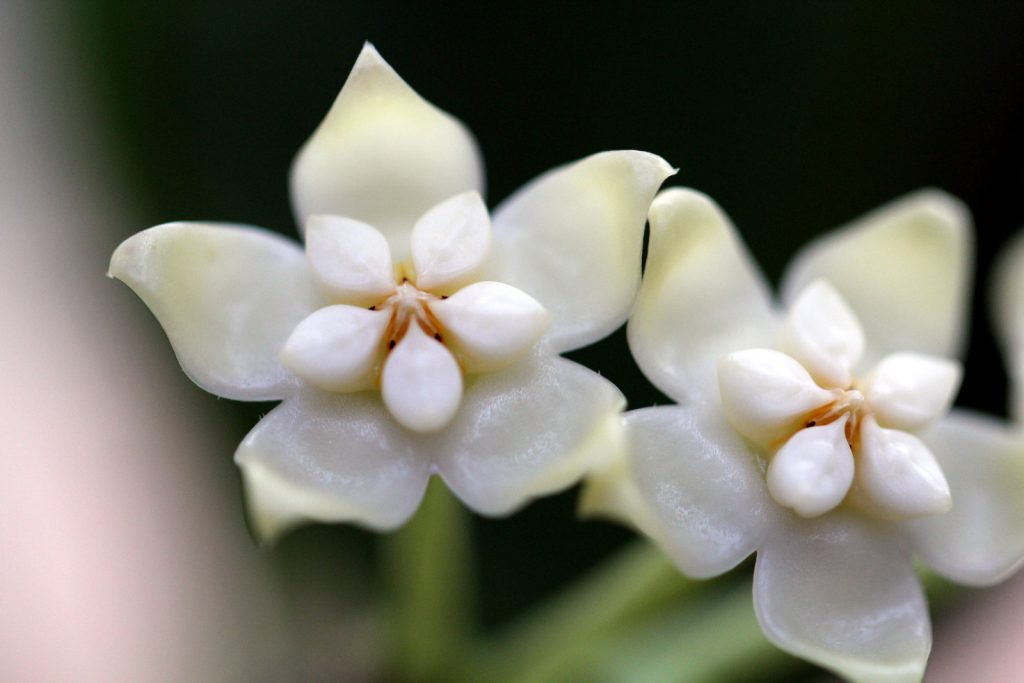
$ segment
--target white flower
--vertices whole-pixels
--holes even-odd
[[[630,347],[646,376],[681,405],[637,410],[626,415],[628,455],[592,478],[584,495],[583,509],[629,521],[659,543],[686,574],[704,578],[725,572],[756,551],[753,601],[762,629],[776,645],[858,681],[912,681],[922,676],[932,640],[926,605],[913,565],[914,555],[947,578],[976,586],[1007,577],[1024,559],[1024,449],[999,422],[955,408],[943,417],[959,383],[959,366],[943,358],[957,357],[962,343],[970,258],[969,217],[957,201],[929,190],[907,197],[807,246],[788,269],[779,308],[725,216],[705,195],[674,188],[659,195],[652,204],[650,257],[629,329]]]
[[[186,373],[205,390],[234,400],[283,401],[254,428],[237,451],[256,532],[267,539],[304,520],[353,521],[381,530],[401,525],[418,506],[429,476],[438,473],[467,504],[484,514],[506,514],[534,497],[567,487],[617,443],[623,396],[609,381],[557,355],[600,339],[624,321],[638,286],[643,225],[652,196],[672,170],[660,157],[636,151],[605,152],[543,174],[499,206],[491,219],[481,198],[483,170],[474,140],[462,124],[420,98],[367,43],[327,117],[299,153],[292,170],[292,194],[299,224],[305,228],[307,249],[256,227],[176,222],[151,228],[125,241],[114,254],[109,273],[125,282],[144,300],[162,324]]]

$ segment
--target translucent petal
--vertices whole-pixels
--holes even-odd
[[[500,205],[494,212],[494,257],[489,265],[488,278],[513,285],[537,299],[552,315],[552,325],[545,339],[558,352],[580,347],[604,337],[625,321],[639,284],[642,241],[647,210],[658,187],[673,171],[662,158],[639,151],[618,151],[597,154],[553,170],[533,180]]]
[[[628,445],[628,467],[612,471],[602,470],[584,498],[585,512],[627,519],[661,546],[686,575],[699,578],[714,576],[734,567],[758,547],[779,510],[767,494],[757,457],[716,411],[670,406],[631,411],[626,418]]]
[[[744,436],[765,449],[780,445],[779,440],[787,438],[803,425],[811,413],[835,400],[835,394],[816,385],[805,369],[796,361],[783,353],[768,349],[749,349],[728,354],[717,364],[722,406],[732,426]]]
[[[471,372],[493,371],[509,365],[522,356],[537,342],[549,324],[550,316],[537,301],[517,288],[497,282],[478,282],[460,290],[450,297],[431,305],[431,310],[443,327],[445,342],[451,344],[457,351],[465,369]]]
[[[849,415],[844,415],[839,419],[825,425],[801,429],[774,455],[768,467],[766,480],[769,492],[776,502],[804,517],[816,517],[832,510],[842,502],[850,488],[854,477],[854,459],[844,431]]]
[[[411,240],[412,257],[416,273],[416,284],[418,288],[440,294],[447,294],[476,279],[489,253],[491,237],[490,218],[486,207],[478,193],[474,191],[453,197],[432,208],[419,219],[412,231]]]
[[[312,214],[329,214],[351,217],[379,228],[391,244],[393,256],[400,262],[408,256],[410,231],[418,218],[438,202],[460,193],[483,188],[483,169],[477,146],[469,131],[457,120],[424,100],[397,75],[373,47],[367,42],[327,116],[299,152],[291,170],[291,192],[299,226]]]
[[[1024,433],[1012,431],[993,418],[956,409],[937,422],[921,435],[924,442],[932,450],[949,483],[954,507],[946,514],[907,522],[913,545],[922,561],[941,574],[956,582],[979,586],[994,584],[1009,576],[1024,563]]]
[[[947,413],[959,388],[962,376],[962,369],[959,363],[941,358],[911,353],[898,353],[886,356],[870,375],[865,386],[865,396],[870,409],[874,411],[879,424],[885,427],[911,431],[915,431]]]
[[[767,637],[780,648],[828,668],[851,681],[870,683],[917,683],[922,677],[932,641],[926,603],[903,539],[888,526],[851,513],[837,512],[808,521],[792,515],[758,553],[754,579],[754,603],[757,616]]]
[[[462,396],[462,372],[453,356],[442,343],[427,335],[418,324],[412,323],[406,334],[385,360],[381,377],[381,392],[384,403],[395,419],[406,428],[418,432],[432,432],[440,429],[450,422],[458,409]]]
[[[1003,350],[1010,379],[1011,414],[1017,423],[1024,424],[1024,233],[1013,240],[1005,250],[995,269],[992,303],[995,326]]]
[[[324,304],[311,275],[303,252],[297,244],[258,228],[198,223],[168,223],[140,232],[122,243],[112,256],[109,275],[123,281],[139,295],[161,323],[185,372],[197,385],[219,396],[242,400],[277,400],[289,395],[298,387],[298,379],[279,362],[278,353],[297,323]]]
[[[264,540],[270,541],[286,530],[307,520],[328,522],[353,521],[377,530],[394,529],[408,519],[420,503],[429,474],[430,453],[425,453],[417,435],[401,428],[390,416],[376,393],[336,394],[307,389],[274,409],[250,432],[235,454],[236,463],[242,468],[253,530]]]
[[[334,305],[318,310],[300,322],[285,344],[281,354],[281,361],[300,377],[323,389],[330,391],[348,392],[368,389],[374,386],[379,358],[383,350],[383,335],[390,319],[387,313],[346,305]]]
[[[315,215],[308,218],[306,230],[306,244],[307,256],[318,280],[340,302],[361,306],[369,306],[380,302],[395,290],[396,278],[387,241],[375,228],[362,222],[338,216]]]
[[[503,371],[476,376],[467,387],[462,407],[449,427],[437,435],[440,474],[456,494],[477,511],[489,515],[506,515],[535,497],[557,491],[576,483],[584,472],[622,449],[620,413],[626,402],[615,386],[594,372],[564,359],[539,353],[526,358]]]
[[[949,512],[951,505],[951,495],[947,480],[929,448],[917,437],[904,431],[879,427],[873,416],[868,416],[861,421],[855,482],[850,499],[855,505],[879,517],[891,519],[907,519]]]
[[[730,351],[774,345],[776,323],[767,286],[728,220],[709,198],[692,190],[673,188],[659,193],[650,211],[651,239],[644,277],[628,329],[629,346],[642,371],[657,387],[680,402],[705,401],[718,396],[717,363]]]
[[[856,317],[836,290],[826,280],[815,280],[801,291],[791,306],[781,332],[779,348],[800,362],[817,382],[824,386],[839,388],[849,387],[852,381],[852,373],[864,351],[864,334]]]
[[[966,325],[967,300],[971,271],[972,240],[970,218],[966,208],[954,198],[937,190],[924,190],[886,205],[844,228],[819,238],[800,251],[789,267],[782,288],[784,302],[791,302],[807,284],[820,277],[828,280],[841,294],[862,324],[867,342],[865,364],[872,367],[886,354],[901,351],[914,351],[947,357],[957,357],[962,350]]]

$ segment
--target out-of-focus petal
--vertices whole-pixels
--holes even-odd
[[[1013,419],[1019,424],[1024,425],[1024,232],[1006,248],[995,270],[993,293],[993,316],[996,330],[1002,345],[1010,378],[1010,409]]]
[[[854,368],[863,354],[865,343],[863,332],[855,316],[835,289],[826,280],[816,280],[803,289],[790,308],[781,331],[779,348],[800,362],[821,386],[845,388],[850,385]]]
[[[651,238],[644,278],[628,328],[630,349],[644,373],[658,388],[679,401],[703,401],[718,394],[717,366],[719,359],[731,351],[773,345],[777,323],[773,314],[769,289],[725,215],[707,196],[691,190],[673,188],[658,194],[650,210]]]
[[[465,369],[470,372],[492,371],[508,366],[524,355],[542,335],[550,320],[550,315],[537,301],[521,290],[503,283],[485,281],[475,283],[460,290],[447,299],[432,304],[431,310],[445,330],[445,343],[455,348]]]
[[[920,682],[931,645],[930,625],[924,597],[903,538],[892,527],[846,512],[836,512],[810,521],[791,514],[758,552],[754,580],[754,607],[766,636],[780,648],[826,667],[851,680],[869,683]]]
[[[417,219],[434,205],[451,196],[471,190],[483,191],[483,167],[476,143],[464,125],[422,98],[386,63],[374,47],[367,42],[327,116],[299,152],[291,171],[291,192],[299,226],[312,214],[330,214],[351,217],[379,228],[390,241],[393,256],[400,262],[409,254],[409,234]]]
[[[620,412],[626,403],[620,392],[600,375],[567,360],[537,353],[502,371],[469,378],[462,405],[453,422],[433,440],[433,451],[438,453],[440,473],[454,492],[476,511],[490,515],[507,514],[533,498],[559,490],[576,482],[585,471],[621,449]]]
[[[310,217],[307,223],[306,242],[307,257],[314,273],[322,285],[341,303],[363,306],[369,306],[379,302],[395,290],[395,274],[388,244],[383,235],[370,225],[346,217],[318,215]]]
[[[956,582],[978,586],[995,584],[1005,578],[1024,563],[1024,434],[1012,430],[993,418],[956,409],[921,435],[941,466],[949,483],[953,505],[951,511],[942,515],[906,522],[915,549],[922,561],[939,573]]]
[[[718,413],[703,409],[668,406],[631,411],[625,418],[628,442],[628,469],[612,473],[619,480],[607,479],[604,472],[589,487],[584,503],[584,512],[627,519],[661,546],[685,574],[699,579],[716,575],[733,568],[760,545],[779,508],[768,496],[758,458]]]
[[[474,191],[453,197],[432,208],[418,220],[411,233],[411,247],[417,288],[439,294],[448,294],[476,278],[489,253],[491,237],[491,226],[488,211],[479,194]]]
[[[325,390],[347,392],[369,389],[375,384],[378,358],[383,350],[383,337],[390,318],[386,313],[353,306],[338,304],[317,310],[298,324],[281,351],[281,361],[300,377]]]
[[[277,400],[294,393],[299,380],[279,362],[278,354],[297,323],[324,303],[313,280],[303,252],[297,244],[266,231],[252,227],[194,223],[168,223],[140,232],[122,243],[112,256],[109,275],[124,281],[141,297],[165,329],[183,369],[196,384],[219,396],[241,400]]]
[[[962,375],[962,366],[956,361],[913,353],[898,353],[886,356],[870,375],[864,389],[867,402],[881,425],[885,427],[915,431],[947,413],[960,386]]]
[[[494,211],[494,248],[488,278],[511,284],[533,296],[552,314],[552,325],[546,337],[548,346],[559,352],[577,348],[601,339],[625,321],[639,284],[644,225],[650,202],[661,183],[674,172],[659,156],[637,151],[617,151],[597,154],[545,173],[519,190]]]
[[[972,250],[969,213],[959,201],[938,190],[925,190],[888,204],[844,228],[817,239],[800,251],[789,267],[782,288],[783,299],[788,305],[809,282],[822,277],[835,286],[861,322],[867,342],[865,364],[870,367],[887,354],[899,351],[913,351],[954,358],[963,350]]]
[[[377,530],[394,529],[406,521],[418,507],[427,483],[430,459],[417,435],[396,424],[376,393],[336,394],[309,389],[292,397],[269,413],[248,435],[234,456],[243,473],[251,519],[255,533],[269,542],[288,529],[306,521],[352,521]]]

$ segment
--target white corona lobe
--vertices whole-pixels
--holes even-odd
[[[372,387],[377,359],[382,351],[383,336],[390,317],[385,313],[347,305],[334,305],[317,310],[299,323],[285,344],[280,354],[282,363],[300,377],[325,390],[341,392],[358,391]]]
[[[913,353],[897,353],[885,357],[878,365],[868,381],[866,398],[872,410],[876,413],[879,423],[886,427],[916,431],[948,412],[960,384],[962,376],[961,366],[956,362],[941,358]]]
[[[442,292],[452,291],[474,279],[487,257],[490,248],[491,228],[489,213],[479,194],[475,191],[457,195],[439,204],[428,211],[418,220],[411,233],[411,250],[417,285],[420,289]]]
[[[442,343],[427,335],[414,321],[406,334],[390,353],[384,363],[381,379],[382,398],[391,415],[407,429],[419,432],[432,432],[441,429],[454,417],[462,398],[462,373],[455,359]]]
[[[321,283],[341,302],[356,305],[372,305],[392,292],[395,287],[395,276],[389,246],[384,236],[373,227],[362,222],[339,216],[316,215],[310,217],[306,226],[306,250],[313,272]]]
[[[833,509],[841,503],[849,490],[854,478],[854,458],[844,433],[849,415],[844,415],[839,419],[829,424],[800,430],[775,454],[769,464],[767,472],[767,484],[770,494],[779,504],[792,509],[803,517],[817,517]]]
[[[803,290],[791,307],[781,333],[780,348],[803,365],[817,382],[824,386],[846,388],[851,384],[854,367],[863,354],[865,345],[864,333],[855,315],[834,288],[823,280],[817,280]]]

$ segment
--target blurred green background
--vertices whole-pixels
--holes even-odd
[[[681,170],[669,183],[691,186],[712,195],[732,218],[769,277],[776,282],[791,254],[808,239],[923,185],[944,188],[970,205],[977,227],[978,283],[966,380],[958,403],[1003,415],[1005,378],[987,320],[985,280],[993,259],[1024,217],[1024,3],[834,2],[475,4],[221,0],[91,0],[56,5],[55,20],[73,27],[65,37],[103,114],[99,145],[110,152],[125,196],[141,222],[96,232],[109,248],[143,227],[176,219],[223,220],[261,225],[295,237],[285,178],[292,157],[329,108],[364,40],[371,40],[397,71],[424,97],[463,120],[478,137],[487,167],[489,200],[493,205],[539,172],[596,151],[630,147],[659,153]],[[631,534],[609,524],[574,520],[574,491],[535,503],[509,520],[476,520],[482,618],[490,626],[516,614],[621,545]],[[285,582],[313,566],[325,577],[375,563],[375,538],[356,529],[313,527],[295,533],[270,552]],[[635,408],[666,401],[637,372],[620,334],[571,356],[616,381]],[[269,405],[249,406],[218,400],[196,388],[193,399],[221,417],[233,440],[240,440]],[[139,302],[127,325],[158,327]],[[228,481],[238,480],[227,451],[217,472]],[[127,289],[111,285],[111,297],[133,298]],[[237,524],[244,524],[239,492]]]

